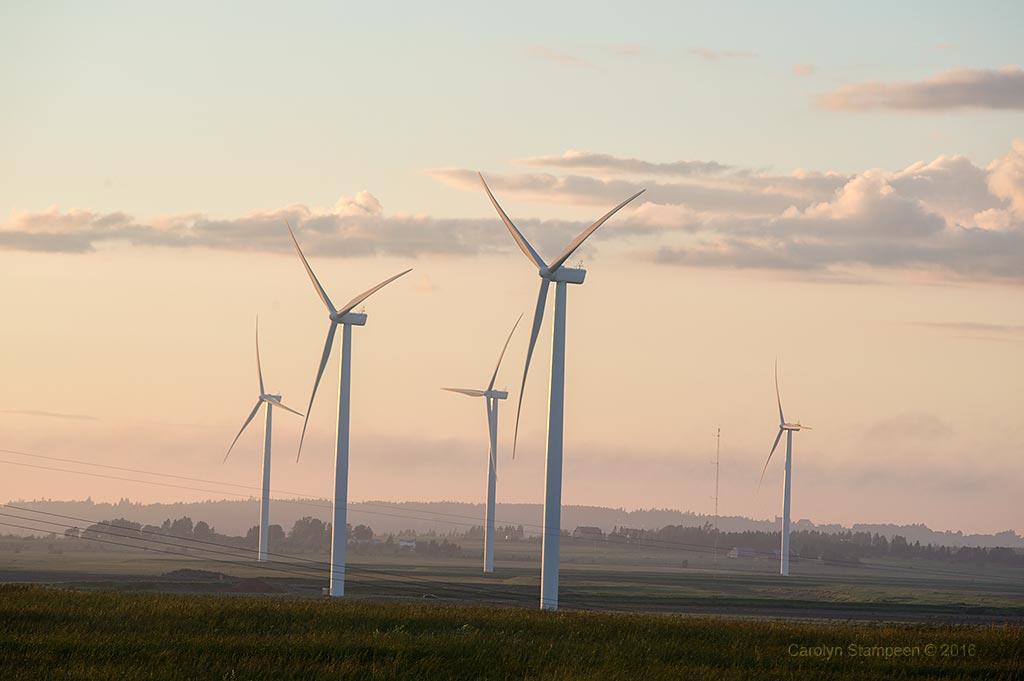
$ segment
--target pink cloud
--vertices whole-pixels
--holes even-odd
[[[1024,109],[1024,69],[1017,66],[1008,66],[1000,69],[958,69],[937,74],[923,81],[885,83],[881,82],[866,82],[847,85],[820,98],[818,104],[823,108],[835,111],[863,111],[877,109],[900,110],[945,110],[967,108],[1000,109]]]

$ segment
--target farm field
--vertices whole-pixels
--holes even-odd
[[[1024,652],[1019,625],[874,624],[588,612],[541,612],[533,609],[451,605],[432,601],[397,603],[355,599],[339,601],[255,596],[233,597],[208,595],[70,591],[33,585],[0,585],[0,651],[5,679],[67,678],[84,679],[522,679],[850,679],[870,678],[1010,680],[1024,678]]]
[[[717,567],[705,557],[675,554],[670,561],[662,552],[595,551],[590,547],[568,546],[563,555],[560,607],[564,610],[582,610],[838,620],[999,624],[1024,625],[1024,575],[1013,569],[978,569],[935,562],[891,561],[850,566],[827,565],[812,560],[795,563],[790,579],[779,578],[772,560],[720,561]],[[84,544],[58,552],[46,541],[15,543],[0,541],[0,582],[33,583],[77,590],[209,594],[265,594],[302,599],[318,599],[327,583],[327,555],[279,556],[267,564],[258,564],[245,553],[173,554],[129,548],[106,549]],[[413,554],[365,555],[350,550],[345,592],[351,600],[414,601],[428,600],[457,605],[490,605],[531,609],[537,606],[540,578],[536,546],[511,543],[499,546],[495,574],[483,574],[475,557],[438,558]]]

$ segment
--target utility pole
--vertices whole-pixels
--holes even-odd
[[[713,498],[715,503],[714,541],[713,556],[714,565],[717,571],[718,551],[718,544],[719,534],[718,530],[719,512],[719,490],[720,456],[720,446],[721,428],[719,427],[714,435],[716,439],[716,457],[714,464],[716,468],[715,489],[715,494]]]

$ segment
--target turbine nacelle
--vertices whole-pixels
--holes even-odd
[[[584,283],[586,273],[585,269],[568,268],[563,266],[552,272],[546,267],[540,269],[538,273],[541,278],[545,280],[558,283],[563,282],[569,284],[573,284],[580,285]]]
[[[780,430],[787,431],[812,430],[810,426],[803,425],[798,422],[794,424],[784,423],[780,424]]]
[[[501,400],[508,398],[508,391],[503,391],[491,389],[469,389],[446,387],[440,388],[445,391],[457,393],[472,397],[482,397]]]
[[[267,394],[262,394],[258,397],[261,401],[270,402],[280,402],[283,396],[273,394],[265,393]]]
[[[343,313],[335,312],[330,314],[331,321],[336,324],[345,324],[353,326],[363,326],[367,323],[368,316],[364,313],[347,312]]]

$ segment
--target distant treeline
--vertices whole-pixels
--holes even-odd
[[[790,547],[791,558],[817,560],[841,564],[854,564],[865,558],[890,558],[935,560],[954,563],[987,564],[1024,567],[1024,553],[1010,548],[956,547],[923,545],[918,541],[911,543],[903,536],[895,535],[890,541],[885,535],[850,531],[834,533],[802,530],[791,532]],[[745,531],[741,532],[718,532],[710,524],[700,527],[671,525],[655,530],[616,528],[606,535],[588,533],[586,538],[575,541],[602,541],[609,544],[654,548],[674,548],[712,553],[716,544],[720,552],[725,553],[734,548],[751,549],[755,557],[773,557],[778,554],[780,543],[780,532]]]
[[[259,539],[259,526],[252,526],[244,537],[220,534],[205,521],[194,522],[189,516],[172,520],[167,518],[161,525],[145,525],[123,518],[119,518],[90,525],[84,529],[69,527],[63,534],[65,539],[82,539],[100,544],[127,545],[145,549],[186,551],[190,549],[202,550],[206,544],[232,548],[257,549]],[[461,546],[443,538],[439,543],[436,539],[416,538],[414,531],[405,543],[391,534],[383,538],[376,537],[372,528],[363,524],[347,526],[347,542],[355,552],[396,552],[403,550],[434,556],[461,556]],[[280,525],[273,524],[268,526],[268,540],[271,554],[329,553],[333,524],[308,516],[296,521],[287,533]]]
[[[791,560],[820,560],[827,563],[854,565],[867,558],[918,559],[977,565],[999,565],[1024,567],[1024,551],[1002,547],[956,547],[910,542],[900,534],[888,539],[884,534],[857,531],[825,532],[814,530],[798,530],[791,533]],[[738,557],[777,558],[781,533],[760,531],[724,532],[716,530],[709,523],[701,527],[670,525],[654,530],[615,527],[608,534],[595,527],[580,527],[574,532],[562,529],[563,540],[576,543],[601,544],[613,547],[687,551],[711,554],[717,549],[720,555],[727,555],[734,549]],[[253,525],[244,537],[221,534],[204,521],[194,522],[188,515],[156,525],[145,525],[123,518],[93,524],[83,529],[71,527],[63,532],[64,538],[94,540],[101,545],[126,545],[151,550],[200,551],[205,543],[232,548],[257,549],[259,529]],[[463,533],[451,532],[443,539],[433,534],[419,535],[412,529],[380,537],[367,524],[347,525],[347,540],[352,552],[378,554],[412,552],[425,555],[454,557],[463,555],[457,539],[478,540],[483,538],[483,527],[473,526]],[[271,554],[324,554],[330,551],[332,524],[307,515],[297,520],[287,533],[280,525],[269,525],[269,542]],[[525,534],[522,524],[496,527],[496,538],[500,541],[539,543],[540,537]]]
[[[15,507],[66,516],[93,518],[127,518],[139,523],[160,525],[165,518],[200,517],[226,535],[245,535],[258,515],[258,499],[224,500],[184,503],[148,504],[133,502],[125,498],[116,503],[96,503],[89,499],[80,501],[24,500],[10,502]],[[485,514],[483,505],[452,502],[412,502],[367,501],[351,503],[348,516],[352,521],[372,524],[377,535],[400,534],[410,528],[420,535],[450,536],[452,532],[461,533],[474,524],[480,524]],[[801,519],[794,521],[792,529],[836,533],[848,531],[878,533],[889,538],[899,535],[923,545],[1005,547],[1024,549],[1024,537],[1011,530],[990,534],[966,534],[949,531],[933,531],[924,525],[858,524],[847,527],[836,524],[817,524]],[[659,528],[671,525],[699,527],[713,520],[712,516],[669,509],[631,509],[564,505],[561,518],[564,527],[595,526],[607,533],[614,527]],[[330,499],[276,499],[272,518],[285,529],[304,516],[318,517],[325,522],[331,520]],[[498,503],[495,515],[501,525],[522,524],[528,537],[538,535],[543,522],[542,504]],[[777,531],[778,520],[757,520],[736,516],[722,515],[716,525],[724,532]]]

